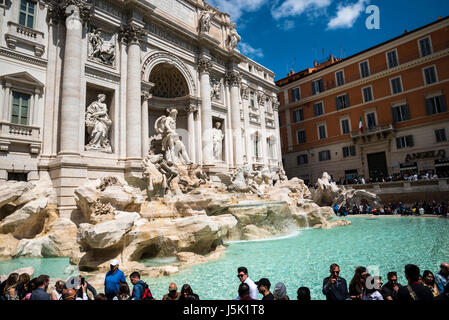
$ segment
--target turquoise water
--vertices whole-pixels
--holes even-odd
[[[406,263],[415,263],[423,270],[428,269],[437,273],[441,261],[449,262],[449,219],[409,217],[369,218],[348,218],[353,225],[328,230],[314,229],[302,230],[291,238],[267,241],[252,241],[232,243],[228,245],[224,257],[217,261],[195,266],[170,277],[151,279],[144,279],[149,284],[154,296],[159,300],[166,293],[170,282],[178,283],[178,289],[185,283],[189,283],[201,299],[232,299],[236,297],[239,281],[236,276],[238,266],[248,267],[250,278],[256,281],[263,276],[271,280],[273,289],[276,282],[284,282],[287,288],[287,292],[291,299],[296,299],[296,291],[299,286],[307,286],[311,291],[312,299],[325,299],[320,290],[322,282],[329,272],[329,264],[336,263],[340,264],[341,275],[349,283],[355,268],[360,265],[377,267],[384,281],[389,271],[398,271],[399,282],[405,283],[403,272]],[[58,272],[52,272],[53,267],[60,272],[65,269],[61,259],[37,259],[46,262],[40,264],[36,270],[38,274],[43,270],[56,277]],[[8,262],[0,262],[0,274],[14,270]]]

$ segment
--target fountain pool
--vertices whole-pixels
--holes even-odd
[[[291,299],[296,299],[296,291],[299,286],[307,286],[311,291],[312,299],[324,299],[321,290],[322,280],[329,274],[329,264],[334,263],[340,264],[341,274],[349,284],[355,268],[360,265],[377,267],[385,284],[388,271],[397,271],[400,284],[405,282],[403,270],[406,263],[415,263],[423,270],[428,269],[435,273],[439,270],[439,264],[443,261],[449,262],[449,219],[410,217],[348,217],[352,225],[328,230],[316,229],[303,229],[289,237],[281,237],[276,240],[235,242],[228,244],[224,257],[217,261],[194,266],[173,276],[153,279],[144,279],[149,284],[154,296],[159,300],[166,293],[170,282],[177,283],[179,290],[184,283],[189,283],[201,299],[232,299],[236,297],[239,282],[236,276],[238,266],[247,266],[250,278],[256,281],[263,276],[271,280],[272,290],[277,282],[284,282],[287,288],[287,292]],[[53,277],[65,277],[67,272],[68,259],[60,258],[54,259],[20,259],[0,261],[0,274],[5,274],[15,269],[27,266],[34,266],[36,274],[46,273]],[[152,265],[151,261],[146,261],[146,265]],[[153,262],[160,264],[160,259]],[[104,288],[98,288],[101,293]]]

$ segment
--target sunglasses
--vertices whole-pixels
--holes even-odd
[[[240,274],[236,276],[239,278],[241,278],[246,274]]]

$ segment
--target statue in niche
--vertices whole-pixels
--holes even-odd
[[[191,164],[192,162],[189,157],[187,153],[186,148],[184,144],[181,140],[179,135],[176,131],[176,119],[178,111],[173,108],[168,110],[167,108],[168,116],[162,116],[157,119],[155,123],[155,128],[156,132],[162,135],[162,149],[165,153],[164,157],[168,163],[178,164],[182,163],[187,164]]]
[[[112,65],[115,58],[115,44],[110,41],[105,41],[102,37],[102,33],[100,27],[92,32],[88,33],[87,37],[88,41],[88,58],[110,65]]]
[[[220,128],[222,124],[218,121],[215,121],[215,126],[212,131],[213,149],[213,151],[214,159],[222,161],[222,142],[224,138],[223,132]]]
[[[232,27],[230,35],[228,35],[227,44],[228,44],[228,48],[231,52],[232,51],[237,48],[238,43],[241,41],[241,37],[240,36],[237,32],[235,28],[235,24],[232,24]]]
[[[214,80],[211,80],[211,98],[216,100],[220,100],[221,98],[221,80],[216,79],[212,79]]]
[[[86,125],[89,136],[89,143],[85,147],[86,150],[97,150],[107,152],[112,152],[112,148],[108,137],[109,133],[110,126],[112,125],[112,121],[110,118],[109,119],[107,105],[103,102],[107,99],[105,94],[98,94],[97,100],[93,102],[87,107],[86,114]]]
[[[217,13],[215,10],[210,7],[202,11],[199,22],[199,26],[200,32],[204,32],[208,33],[210,29],[212,19]]]

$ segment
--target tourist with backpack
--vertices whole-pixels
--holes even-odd
[[[155,300],[152,296],[151,292],[147,284],[141,280],[140,281],[140,276],[139,272],[132,272],[130,276],[130,280],[133,285],[133,289],[131,297],[131,300]]]

